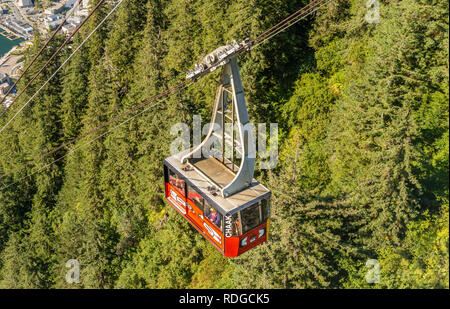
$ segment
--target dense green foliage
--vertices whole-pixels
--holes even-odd
[[[380,0],[380,23],[369,23],[364,19],[368,9],[363,0],[336,0],[315,14],[240,58],[241,74],[253,122],[277,122],[280,126],[280,154],[277,168],[256,175],[273,191],[270,241],[235,259],[226,259],[218,252],[164,202],[162,160],[169,155],[170,127],[177,122],[191,122],[193,113],[209,118],[219,73],[215,72],[120,126],[122,119],[20,170],[21,165],[76,137],[183,80],[185,72],[207,53],[235,38],[255,37],[303,5],[308,0],[125,0],[117,12],[35,98],[0,136],[0,287],[13,288],[431,288],[449,288],[449,140],[449,50],[448,0]],[[67,50],[53,62],[0,121],[1,127],[20,108],[71,52]],[[107,4],[98,11],[72,43],[74,49],[106,14],[113,4]],[[68,259],[78,259],[81,267],[80,284],[68,284],[65,280]],[[367,259],[378,259],[380,267],[380,283],[366,283]],[[32,67],[32,71],[18,86],[22,88],[62,41],[61,36]],[[26,53],[27,62],[44,42],[38,37]]]

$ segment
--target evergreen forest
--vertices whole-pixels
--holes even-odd
[[[127,117],[115,121],[115,117],[184,80],[186,72],[217,47],[257,36],[306,4],[311,0],[124,0],[115,13],[101,26],[19,115],[0,134],[0,288],[46,289],[51,288],[162,288],[255,288],[278,289],[333,288],[403,289],[408,288],[449,288],[449,2],[442,0],[376,0],[380,20],[371,23],[367,17],[371,9],[365,0],[335,0],[283,32],[238,58],[251,122],[278,124],[278,163],[274,169],[256,170],[255,177],[272,191],[269,241],[236,258],[226,258],[164,201],[163,159],[170,155],[170,146],[175,137],[169,130],[179,121],[192,126],[194,115],[201,115],[204,123],[210,119],[221,70],[217,70],[119,126]],[[99,23],[117,2],[106,1],[10,109],[1,106],[0,128],[8,122]],[[20,92],[66,38],[62,34],[56,37],[16,87]],[[80,261],[80,282],[72,285],[65,281],[69,259]],[[26,66],[47,40],[37,34],[23,55]],[[368,260],[378,261],[380,282],[367,282]],[[76,141],[46,156],[42,155],[80,136]],[[109,122],[93,135],[90,130]],[[46,1],[35,1],[37,5],[46,5]]]

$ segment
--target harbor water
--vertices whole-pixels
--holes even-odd
[[[20,38],[12,41],[8,39],[0,34],[0,58],[9,51],[15,46],[19,44],[24,40]]]

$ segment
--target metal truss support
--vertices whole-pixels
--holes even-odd
[[[188,163],[190,158],[204,158],[210,156],[214,156],[230,169],[235,175],[234,179],[228,184],[220,188],[221,194],[224,198],[228,197],[246,188],[252,183],[255,166],[255,142],[253,129],[250,124],[245,97],[236,56],[228,59],[224,65],[219,86],[218,87],[210,128],[207,135],[200,145],[199,145],[181,159],[182,163]],[[215,151],[211,152],[209,147],[219,140],[220,147]],[[237,172],[234,165],[236,157],[241,160]],[[226,151],[231,149],[231,154]],[[231,156],[231,160],[227,159]]]

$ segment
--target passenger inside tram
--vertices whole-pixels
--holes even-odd
[[[234,225],[233,236],[239,236],[240,234],[240,224],[239,219],[236,218],[234,222]]]
[[[210,210],[208,217],[216,226],[220,228],[221,218],[220,214],[212,207],[208,210]]]
[[[169,182],[176,187],[182,192],[184,192],[184,188],[185,184],[184,180],[180,179],[180,177],[176,174],[171,174],[169,177]]]
[[[203,198],[193,187],[188,184],[188,198],[192,200],[199,209],[203,210]]]

